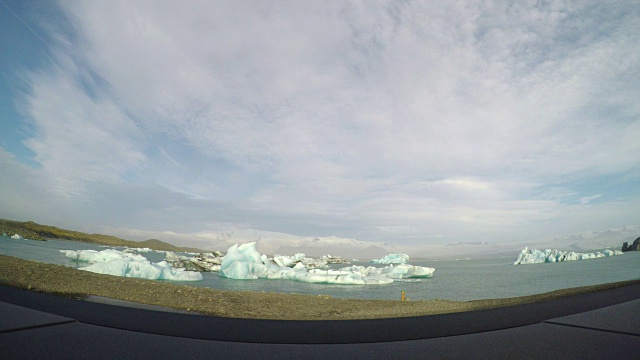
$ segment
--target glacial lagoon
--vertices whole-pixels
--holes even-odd
[[[566,288],[600,284],[640,278],[640,252],[630,252],[623,255],[586,260],[518,266],[512,265],[517,253],[511,257],[453,260],[409,260],[409,264],[419,266],[436,268],[433,278],[413,279],[381,285],[349,285],[311,284],[285,280],[238,280],[221,277],[215,272],[202,272],[203,281],[171,282],[192,286],[207,287],[225,290],[290,293],[316,295],[327,295],[339,298],[399,300],[403,290],[409,300],[427,300],[436,299],[459,300],[473,300],[510,297],[536,294]],[[0,239],[0,254],[48,263],[58,264],[77,268],[88,264],[72,261],[59,250],[104,250],[105,246],[61,240],[50,240],[45,242],[26,240],[17,240],[4,237]],[[149,251],[139,253],[152,262],[161,262],[165,256],[164,252]],[[373,265],[366,261],[356,261],[352,265],[368,266]],[[338,269],[348,265],[334,264],[330,268]]]

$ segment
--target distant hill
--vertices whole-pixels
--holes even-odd
[[[154,250],[169,251],[207,252],[204,250],[186,247],[180,247],[155,239],[151,239],[143,241],[135,241],[125,240],[114,236],[99,234],[89,234],[70,230],[62,229],[52,226],[39,224],[32,221],[21,222],[9,220],[0,219],[0,231],[9,235],[18,234],[25,238],[34,240],[59,239],[114,246],[125,246],[133,248],[149,248]]]

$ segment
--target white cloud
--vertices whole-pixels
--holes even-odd
[[[513,168],[530,176],[549,176],[603,168],[611,172],[637,164],[638,156],[630,156],[628,141],[607,149],[606,156],[597,156],[605,140],[638,130],[624,126],[613,128],[607,123],[580,113],[597,94],[592,91],[606,80],[624,74],[637,62],[638,50],[626,45],[629,37],[636,37],[632,19],[623,18],[610,35],[577,47],[561,38],[578,22],[570,17],[590,8],[555,2],[543,7],[498,2],[492,5],[368,4],[274,4],[194,3],[188,7],[137,2],[121,6],[79,3],[67,6],[84,41],[78,52],[113,88],[119,99],[152,131],[168,132],[185,140],[209,156],[221,158],[248,169],[270,172],[279,181],[307,180],[307,167],[319,167],[331,176],[349,176],[362,172],[385,177],[388,171],[438,178],[490,174]],[[631,96],[616,100],[626,105],[636,103]],[[626,58],[626,63],[612,64],[612,57]],[[589,28],[585,34],[568,34],[580,38],[590,38]],[[627,84],[617,80],[610,91]]]
[[[32,137],[25,141],[25,145],[35,153],[35,160],[39,162],[54,188],[62,193],[75,194],[83,193],[83,186],[86,181],[115,181],[132,169],[144,163],[146,156],[142,153],[144,138],[135,125],[114,103],[98,94],[91,96],[82,89],[81,79],[73,78],[71,73],[81,70],[75,67],[64,69],[57,69],[53,74],[35,73],[30,75],[30,92],[25,102],[25,110],[34,130]]]
[[[386,240],[407,239],[415,241],[437,235],[434,241],[453,242],[478,237],[505,239],[536,236],[555,231],[580,231],[600,208],[619,215],[631,207],[638,194],[627,194],[614,205],[600,188],[573,190],[571,182],[595,176],[619,176],[640,165],[636,144],[640,129],[640,89],[635,79],[640,75],[639,20],[630,1],[601,6],[598,2],[468,2],[462,3],[280,2],[193,1],[188,6],[170,2],[130,1],[60,3],[76,32],[56,34],[58,69],[32,73],[25,109],[35,131],[26,143],[56,190],[108,201],[103,195],[89,195],[86,189],[109,194],[127,204],[136,199],[153,205],[134,204],[138,225],[178,223],[193,215],[192,227],[218,221],[277,231],[337,235]],[[580,193],[603,194],[596,205],[588,195],[577,201],[590,209],[569,206]],[[585,220],[561,224],[568,212],[581,213]],[[600,225],[618,221],[607,215]],[[132,196],[134,187],[147,197]]]
[[[587,196],[589,197],[584,197],[580,198],[579,203],[584,205],[590,203],[591,201],[599,198],[602,197],[602,194],[596,194],[598,195]]]

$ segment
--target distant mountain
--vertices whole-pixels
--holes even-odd
[[[489,243],[485,241],[465,241],[467,242],[462,242],[450,243],[445,246],[480,246],[489,245]]]
[[[214,250],[226,251],[231,246],[238,243],[257,242],[256,248],[259,252],[272,255],[277,254],[292,255],[296,253],[303,253],[309,256],[320,256],[328,254],[345,258],[370,259],[380,257],[395,251],[397,246],[378,242],[371,242],[333,236],[304,236],[250,229],[236,229],[217,232],[203,232],[192,234],[193,238],[197,238],[200,243],[206,241],[211,245],[205,246]]]
[[[535,245],[539,247],[545,246],[550,248],[554,248],[566,250],[580,251],[595,250],[607,248],[612,248],[619,249],[624,241],[632,241],[637,237],[640,232],[640,226],[635,225],[631,225],[620,228],[601,231],[588,231],[580,233],[558,236],[537,241]]]
[[[336,245],[329,247],[317,247],[301,245],[299,246],[282,246],[275,250],[273,254],[290,254],[303,253],[308,256],[317,257],[328,255],[339,256],[343,258],[365,260],[382,257],[390,253],[389,249],[374,245],[362,248],[352,246],[346,245]]]
[[[28,239],[33,239],[37,240],[46,239],[60,239],[113,246],[125,246],[133,248],[149,248],[154,250],[169,251],[203,252],[204,250],[194,248],[180,247],[155,239],[140,241],[135,241],[125,240],[114,236],[99,234],[89,234],[70,230],[62,229],[52,226],[39,224],[32,221],[21,222],[9,220],[0,219],[0,227],[4,229],[10,229]]]

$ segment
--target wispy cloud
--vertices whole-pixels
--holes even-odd
[[[271,2],[195,1],[186,6],[169,2],[128,1],[60,3],[73,29],[54,33],[56,68],[30,73],[24,110],[35,131],[26,143],[56,191],[82,199],[106,200],[86,190],[111,194],[127,205],[135,198],[150,205],[134,205],[137,226],[181,226],[188,214],[193,231],[215,222],[284,232],[333,234],[371,239],[454,242],[478,237],[508,240],[515,237],[544,235],[556,231],[580,231],[600,208],[618,215],[635,206],[639,194],[626,193],[613,204],[608,197],[583,196],[576,205],[576,194],[605,194],[600,188],[574,190],[575,183],[597,176],[625,176],[640,165],[637,141],[640,131],[639,78],[640,74],[640,15],[632,1],[611,3],[552,1],[533,5],[513,1],[449,3]],[[584,221],[563,222],[570,211],[584,215]],[[622,226],[611,215],[598,225]],[[133,188],[147,196],[127,198]]]
[[[586,197],[584,197],[580,198],[579,203],[582,204],[587,204],[594,200],[599,198],[603,196],[600,194],[595,195]]]

